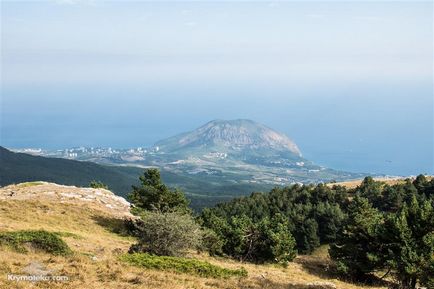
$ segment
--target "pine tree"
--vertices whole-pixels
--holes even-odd
[[[315,219],[317,220],[319,229],[319,236],[322,243],[329,243],[335,240],[339,229],[342,225],[345,215],[342,211],[339,205],[335,204],[330,204],[327,202],[323,203],[319,203],[315,208]]]
[[[176,189],[170,189],[162,182],[159,170],[157,169],[146,169],[140,178],[141,186],[133,186],[133,190],[129,197],[135,208],[134,212],[139,212],[142,210],[157,210],[163,212],[171,211],[175,210],[185,212],[190,212],[188,205],[189,203],[182,192]]]
[[[356,190],[356,193],[360,194],[360,196],[361,196],[368,199],[376,208],[380,205],[381,205],[382,191],[382,185],[384,185],[380,182],[375,181],[372,177],[369,176],[364,178],[364,179],[360,185]]]
[[[330,255],[336,262],[338,270],[345,274],[349,274],[359,279],[366,277],[366,274],[372,272],[376,269],[382,266],[383,260],[380,254],[379,255],[381,244],[377,242],[380,227],[383,222],[383,216],[377,209],[373,208],[371,203],[367,199],[357,195],[349,207],[349,215],[343,227],[337,235],[336,242],[332,244],[329,251]]]
[[[387,266],[393,270],[402,288],[415,288],[416,284],[421,281],[426,283],[433,282],[432,278],[425,274],[430,271],[434,262],[434,211],[431,203],[427,201],[420,203],[414,195],[410,204],[405,204],[395,215],[391,215],[386,219],[381,240],[384,245],[384,251],[387,255]]]
[[[279,263],[285,264],[291,261],[295,258],[297,253],[296,246],[296,242],[290,231],[288,221],[280,214],[276,214],[272,219],[267,226],[264,227],[265,237],[268,241],[267,247],[271,254],[271,259]]]
[[[301,235],[301,249],[303,253],[309,253],[313,252],[315,248],[319,247],[320,243],[320,240],[318,234],[318,225],[315,219],[309,218],[304,221],[303,225],[299,228]]]

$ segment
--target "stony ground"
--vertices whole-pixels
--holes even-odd
[[[130,208],[130,203],[123,198],[116,195],[109,190],[98,188],[81,188],[73,186],[57,185],[59,184],[44,182],[29,182],[16,185],[11,185],[1,188],[0,189],[0,200],[35,200],[51,202],[59,202],[59,203],[83,205],[106,211],[115,216],[131,216],[129,212]]]

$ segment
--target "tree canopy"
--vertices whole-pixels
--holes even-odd
[[[363,279],[376,272],[386,272],[394,277],[402,288],[413,288],[417,285],[433,286],[434,280],[434,179],[421,175],[413,180],[408,179],[393,185],[388,185],[367,176],[357,188],[349,189],[341,186],[313,185],[295,185],[283,188],[276,188],[267,193],[254,193],[247,197],[242,197],[204,210],[200,217],[202,225],[214,231],[223,244],[222,253],[244,260],[260,261],[278,259],[279,254],[274,254],[273,248],[284,248],[294,238],[295,246],[299,253],[310,253],[321,244],[330,244],[330,255],[335,262],[339,273],[358,279]],[[283,250],[293,256],[289,247]]]
[[[408,179],[392,185],[376,181],[370,177],[365,178],[359,186],[350,189],[337,185],[295,185],[273,189],[267,193],[253,193],[249,196],[238,198],[203,210],[196,220],[202,229],[193,222],[187,199],[181,191],[168,188],[162,181],[158,170],[148,168],[140,178],[141,186],[134,187],[130,197],[136,210],[141,212],[142,222],[148,224],[138,230],[139,242],[135,248],[140,250],[157,254],[180,254],[192,245],[197,238],[203,240],[202,245],[196,244],[194,246],[205,248],[212,254],[230,256],[243,261],[258,262],[274,262],[285,263],[294,259],[297,253],[309,254],[322,244],[330,244],[329,254],[334,261],[339,272],[356,279],[365,279],[373,273],[386,272],[386,275],[393,276],[401,288],[414,288],[418,285],[432,287],[434,281],[434,180],[421,175],[413,180]]]
[[[134,186],[129,198],[136,209],[135,212],[142,210],[157,210],[163,212],[173,211],[174,210],[187,212],[191,211],[188,207],[189,203],[183,192],[177,189],[172,189],[168,187],[162,182],[159,170],[152,168],[144,171],[143,175],[139,177],[142,186]]]

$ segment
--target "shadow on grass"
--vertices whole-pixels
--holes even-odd
[[[334,264],[330,259],[322,257],[318,257],[314,256],[304,255],[305,256],[300,256],[295,259],[294,262],[301,265],[308,273],[314,275],[323,279],[337,279],[360,286],[383,286],[389,288],[394,285],[390,281],[383,280],[376,276],[372,275],[367,276],[367,278],[363,280],[356,280],[352,278],[343,276],[338,273]]]
[[[281,282],[277,282],[264,278],[258,277],[255,281],[247,283],[243,280],[240,280],[237,288],[242,289],[336,289],[336,285],[330,282],[324,281],[326,282],[316,282],[308,283],[310,282],[302,283],[295,283],[287,282],[283,283]]]
[[[99,225],[103,227],[109,231],[118,235],[126,237],[131,235],[128,230],[123,219],[116,218],[110,217],[102,216],[98,215],[100,216],[93,216],[92,219]]]
[[[326,258],[306,255],[302,255],[294,259],[294,263],[300,264],[307,272],[311,274],[319,277],[323,279],[335,279],[339,277],[331,261]]]

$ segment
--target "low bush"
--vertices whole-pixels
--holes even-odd
[[[107,185],[99,181],[96,181],[94,180],[90,182],[89,186],[92,188],[99,189],[97,188],[107,189],[107,190],[109,189]]]
[[[220,256],[224,255],[223,248],[222,250],[224,243],[223,241],[213,230],[205,228],[207,229],[203,229],[202,234],[202,241],[198,250],[208,252],[210,256]]]
[[[189,250],[195,249],[200,246],[201,238],[201,228],[189,214],[174,212],[165,212],[151,211],[142,216],[142,219],[137,221],[136,226],[136,233],[138,237],[138,244],[133,245],[130,249],[130,253],[148,253],[163,256],[182,256]]]
[[[83,239],[83,237],[74,233],[62,231],[58,231],[56,232],[52,232],[55,234],[60,237],[72,238],[78,240]]]
[[[19,184],[18,186],[21,188],[36,186],[41,185],[44,183],[40,181],[35,181],[33,182],[27,182]]]
[[[27,231],[4,232],[0,233],[0,245],[9,246],[15,250],[25,253],[27,250],[25,245],[28,244],[32,247],[55,255],[68,255],[72,253],[71,249],[68,246],[56,233],[49,232],[42,230],[25,230]]]
[[[220,278],[228,278],[234,276],[244,277],[247,276],[247,271],[243,268],[234,270],[217,266],[204,261],[193,259],[179,257],[159,256],[153,255],[146,253],[135,253],[133,254],[127,254],[120,256],[121,260],[129,263],[133,265],[149,269],[153,269],[169,271],[180,273],[192,274],[203,277]]]

